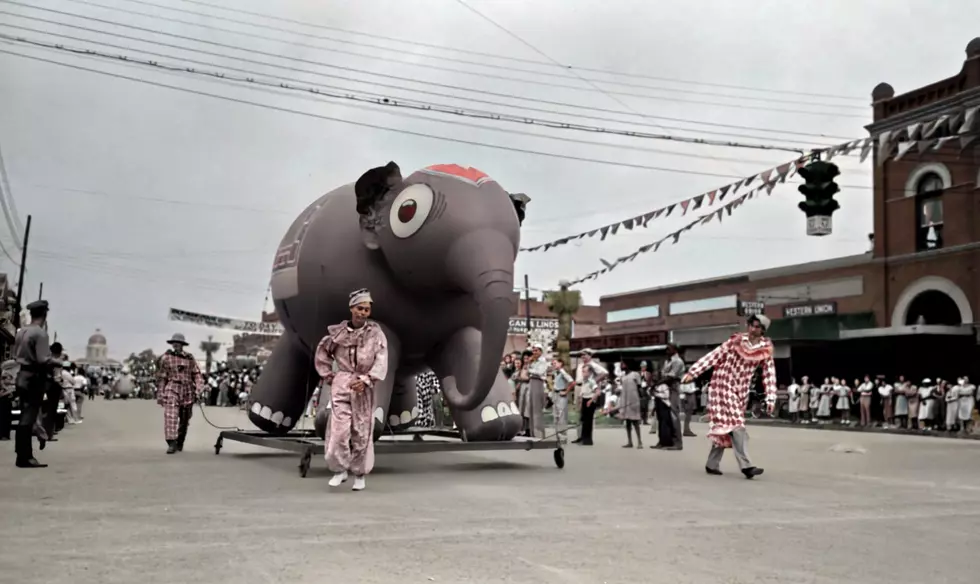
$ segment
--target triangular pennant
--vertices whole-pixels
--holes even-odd
[[[691,201],[689,198],[688,200],[682,201],[680,204],[683,210],[682,216],[686,214]]]
[[[699,224],[703,225],[711,221],[711,220],[714,215],[715,214],[710,214],[706,216],[699,220]]]
[[[871,152],[873,148],[874,142],[873,138],[870,137],[865,139],[862,145],[860,153],[860,161],[861,163],[865,162]]]
[[[893,159],[896,161],[900,160],[903,157],[916,145],[916,142],[902,142],[898,144],[898,151]]]
[[[622,224],[618,223],[611,226],[611,235],[616,235],[621,225]]]
[[[593,229],[587,233],[588,237],[592,237],[596,235],[597,234],[599,230],[595,229]]]
[[[957,136],[948,136],[946,137],[940,138],[937,140],[933,150],[940,150],[948,143],[952,141],[957,139]]]
[[[950,117],[949,115],[943,115],[929,125],[927,129],[922,132],[922,138],[932,138],[937,131],[946,124]]]
[[[659,250],[660,245],[662,244],[664,240],[659,240],[661,241],[657,241],[654,245],[653,251],[655,252]]]
[[[653,212],[649,212],[642,216],[642,221],[641,226],[646,227],[649,221],[653,219],[655,217],[655,213]]]
[[[731,215],[734,205],[734,203],[731,203],[727,205],[726,204],[724,208],[727,212],[729,216]]]
[[[717,193],[716,189],[707,194],[708,201],[708,205],[710,206],[714,203]]]
[[[604,241],[607,236],[610,226],[605,226],[601,228],[600,229],[601,237],[601,241]]]
[[[743,181],[743,185],[747,187],[751,184],[758,175],[756,174],[750,176]]]
[[[722,222],[724,214],[724,209],[718,209],[718,210],[715,214],[717,217],[719,222]]]
[[[673,244],[676,244],[679,240],[682,231],[678,231],[670,235],[673,239]]]
[[[608,261],[604,259],[600,258],[600,263],[601,263],[607,268],[605,269],[609,269],[614,265]]]
[[[892,131],[886,131],[878,136],[878,147],[879,145],[878,154],[879,158],[878,163],[883,164],[886,159],[890,156],[893,145],[892,140]]]
[[[733,194],[736,193],[743,184],[743,180],[740,180],[735,183],[734,184],[732,191]]]
[[[649,244],[649,245],[642,246],[639,250],[640,252],[645,253],[649,251],[653,248],[653,244]]]
[[[761,174],[760,177],[763,182],[764,183],[768,183],[771,175],[774,169],[769,169]]]
[[[692,210],[696,210],[699,209],[702,205],[705,195],[698,195],[692,199],[694,203]]]
[[[785,182],[791,166],[791,164],[787,163],[776,168],[777,172],[778,182],[783,183]]]
[[[627,261],[629,261],[631,262],[636,259],[639,254],[639,252],[634,252],[627,257]]]
[[[861,140],[855,140],[845,144],[841,146],[840,151],[842,155],[848,155],[853,149],[857,147]]]
[[[921,123],[915,123],[908,126],[907,130],[908,134],[908,140],[914,140],[918,139],[922,125]]]
[[[938,139],[928,139],[924,140],[920,140],[916,143],[917,149],[920,154],[926,152],[930,148],[936,143],[938,143]]]
[[[980,106],[975,106],[965,111],[964,120],[956,132],[963,134],[973,131],[978,119],[980,116]]]
[[[731,186],[732,185],[726,185],[722,187],[721,187],[720,191],[719,200],[724,200]]]
[[[634,225],[634,219],[630,219],[623,221],[623,223],[622,224],[624,228],[628,230],[632,230]]]
[[[677,205],[675,204],[671,204],[666,208],[666,212],[665,216],[670,216],[670,215],[675,207]]]
[[[766,183],[765,187],[768,195],[772,195],[771,194],[776,184],[775,182],[769,182],[771,183]]]

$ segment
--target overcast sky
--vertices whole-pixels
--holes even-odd
[[[792,153],[670,143],[414,112],[269,90],[2,42],[0,50],[354,122],[513,148],[660,168],[655,170],[549,157],[398,133],[229,102],[0,53],[0,146],[19,216],[33,215],[26,297],[35,299],[40,281],[52,305],[51,326],[72,355],[81,355],[89,334],[101,328],[116,359],[150,346],[159,351],[174,331],[186,333],[194,347],[209,334],[228,342],[232,335],[166,320],[168,307],[257,320],[263,306],[273,254],[284,231],[295,215],[320,194],[355,179],[367,169],[394,159],[406,173],[429,164],[454,163],[480,168],[511,192],[526,192],[532,199],[521,235],[525,247],[603,225],[695,195],[795,158]],[[313,28],[178,0],[25,0],[63,14],[0,1],[0,23],[38,29],[40,33],[0,26],[1,33],[177,64],[189,59],[251,71],[256,78],[289,77],[296,85],[326,84],[356,93],[372,93],[619,129],[797,147],[832,144],[866,135],[871,88],[884,80],[901,93],[958,73],[968,41],[980,33],[980,1],[824,0],[818,6],[782,1],[679,0],[590,2],[583,0],[466,0],[528,46],[454,0],[207,0],[207,2],[340,29]],[[870,166],[851,157],[839,160],[844,187],[832,237],[807,239],[794,185],[778,185],[772,196],[748,202],[722,223],[698,227],[681,239],[580,288],[591,304],[604,294],[864,252],[872,222]],[[684,224],[672,218],[600,242],[594,239],[518,258],[517,278],[529,273],[532,288],[547,288],[601,268],[600,258],[614,260]],[[113,25],[119,23],[272,54],[268,56]],[[383,37],[483,53],[476,54],[388,40]],[[208,18],[204,13],[256,23],[249,26]],[[478,92],[580,105],[581,109]],[[0,255],[0,270],[16,275],[11,261]],[[542,56],[580,68],[577,73],[561,69]],[[0,239],[9,252],[14,242],[5,226]],[[583,69],[625,71],[633,76],[612,76]],[[146,2],[166,5],[186,12],[149,7]],[[243,62],[241,58],[270,62],[272,67]],[[330,78],[285,67],[347,77]],[[239,31],[232,34],[188,23]],[[176,57],[148,56],[139,49]]]

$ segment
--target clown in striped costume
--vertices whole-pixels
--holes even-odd
[[[709,369],[713,369],[709,392],[708,412],[710,427],[708,435],[713,444],[706,466],[706,473],[714,475],[722,474],[719,467],[725,449],[732,448],[743,474],[750,479],[763,473],[763,469],[756,467],[751,463],[746,449],[748,438],[744,423],[744,419],[754,374],[760,367],[767,409],[772,414],[776,400],[776,382],[772,342],[763,335],[771,322],[763,315],[749,317],[748,332],[736,334],[724,343],[700,359],[688,372],[683,382],[689,383]]]

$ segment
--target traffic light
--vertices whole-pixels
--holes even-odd
[[[822,236],[832,233],[832,215],[840,206],[833,196],[839,192],[839,186],[832,180],[840,174],[839,168],[834,164],[818,160],[806,165],[799,170],[799,175],[805,180],[805,184],[799,186],[798,190],[806,197],[805,201],[800,203],[799,207],[807,215],[807,235],[816,236]]]

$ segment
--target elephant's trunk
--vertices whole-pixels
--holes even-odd
[[[447,258],[447,267],[455,282],[474,297],[479,308],[480,318],[481,344],[478,363],[474,364],[476,373],[471,379],[457,379],[457,391],[445,391],[447,401],[456,409],[471,410],[479,405],[489,393],[499,373],[500,362],[506,344],[510,318],[517,311],[513,285],[513,268],[516,251],[513,243],[503,234],[496,231],[482,230],[469,233],[453,243]],[[468,366],[460,371],[472,370]]]

